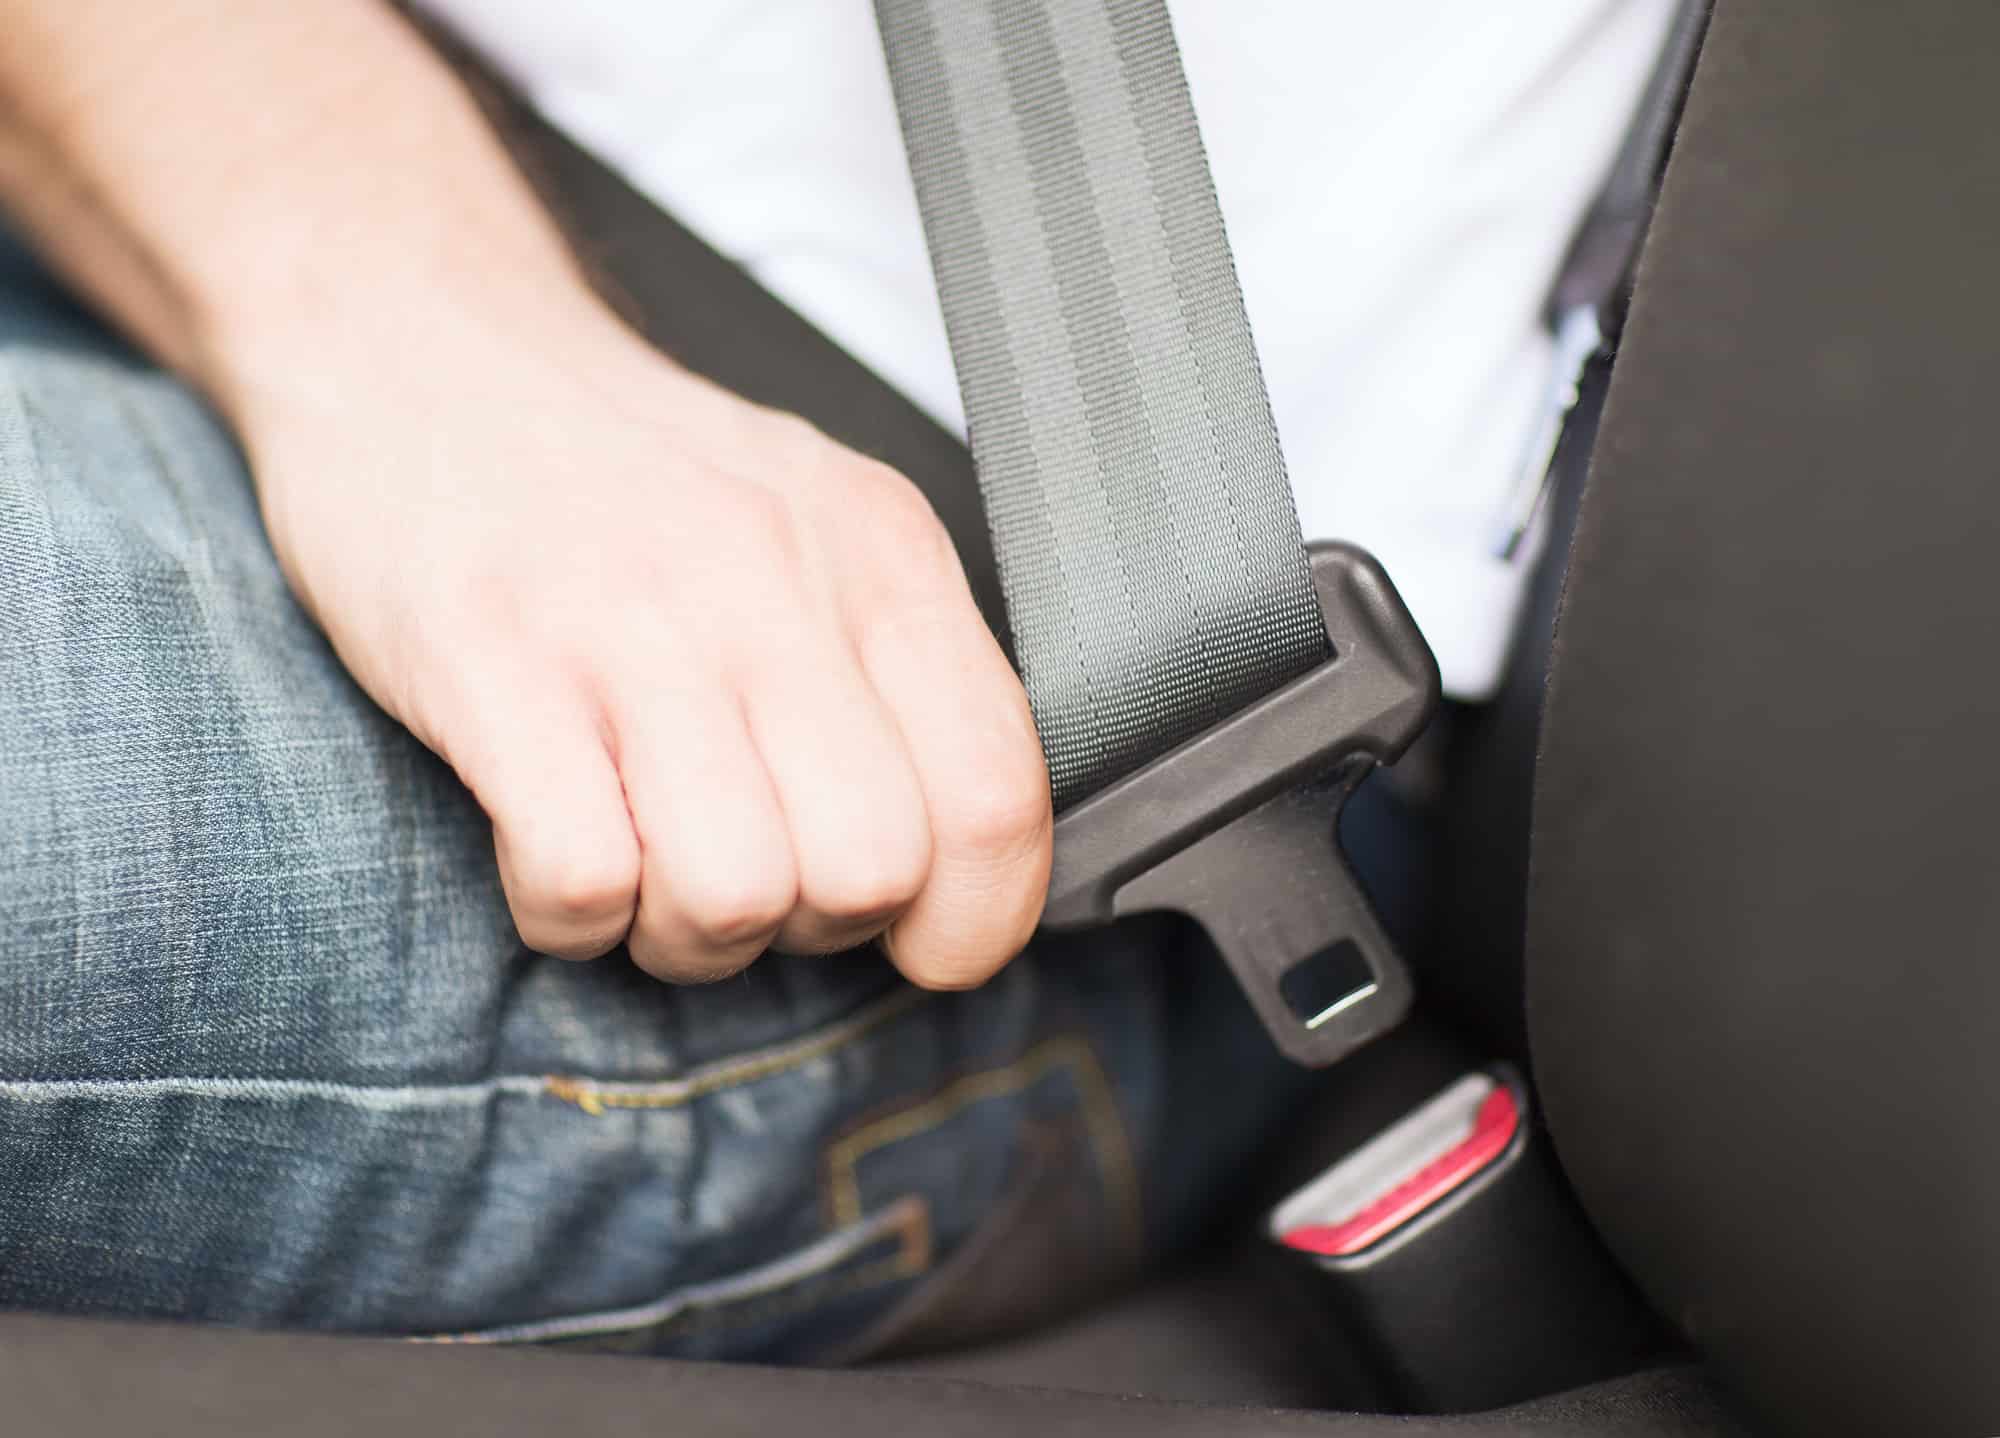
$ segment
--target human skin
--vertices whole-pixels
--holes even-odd
[[[0,204],[48,260],[143,346],[203,390],[241,439],[282,571],[360,686],[454,769],[492,818],[501,881],[525,944],[577,960],[627,945],[634,961],[661,978],[706,981],[738,970],[766,948],[823,952],[878,938],[902,972],[929,988],[977,985],[1024,946],[1046,896],[1052,820],[1047,776],[1023,690],[977,612],[947,534],[909,481],[789,416],[751,404],[680,369],[638,340],[595,297],[469,99],[413,30],[377,0],[0,0]]]

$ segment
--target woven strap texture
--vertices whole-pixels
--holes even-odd
[[[1062,808],[1145,763],[1325,659],[1329,653],[1276,432],[1164,0],[877,0],[877,13],[959,382],[1019,663]]]

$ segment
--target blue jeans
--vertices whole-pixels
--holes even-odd
[[[284,588],[232,440],[184,388],[116,342],[0,237],[0,1305],[476,1340],[563,1341],[681,1355],[816,1360],[991,1333],[1115,1279],[1182,1234],[1299,1090],[1198,938],[1164,921],[1036,946],[980,992],[943,996],[913,991],[874,953],[765,961],[713,988],[667,988],[618,955],[574,966],[523,951],[497,885],[488,823],[451,773],[360,693]]]

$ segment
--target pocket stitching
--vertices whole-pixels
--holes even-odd
[[[1052,1073],[1067,1067],[1074,1078],[1083,1112],[1085,1128],[1123,1242],[1133,1256],[1143,1251],[1144,1232],[1137,1171],[1123,1117],[1094,1049],[1083,1037],[1071,1034],[1047,1039],[1007,1065],[962,1077],[913,1107],[874,1121],[842,1137],[826,1149],[828,1204],[836,1232],[859,1222],[862,1210],[858,1171],[861,1160],[882,1148],[932,1131],[974,1104],[1023,1093]]]

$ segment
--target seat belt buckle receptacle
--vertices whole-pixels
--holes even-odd
[[[1312,577],[1333,652],[1323,663],[1131,774],[1064,810],[1056,819],[1053,874],[1043,925],[1058,930],[1092,927],[1141,911],[1176,910],[1201,922],[1284,1054],[1303,1065],[1327,1066],[1401,1022],[1413,997],[1410,977],[1344,858],[1336,832],[1342,803],[1368,773],[1399,758],[1426,726],[1441,693],[1436,661],[1388,576],[1371,555],[1349,544],[1315,543],[1309,549]]]
[[[1521,1076],[1505,1064],[1466,1073],[1341,1157],[1275,1207],[1266,1225],[1281,1286],[1319,1315],[1375,1380],[1377,1402],[1396,1412],[1436,1413],[1495,1408],[1636,1371],[1672,1353],[1673,1342],[1602,1246],[1566,1188]]]

